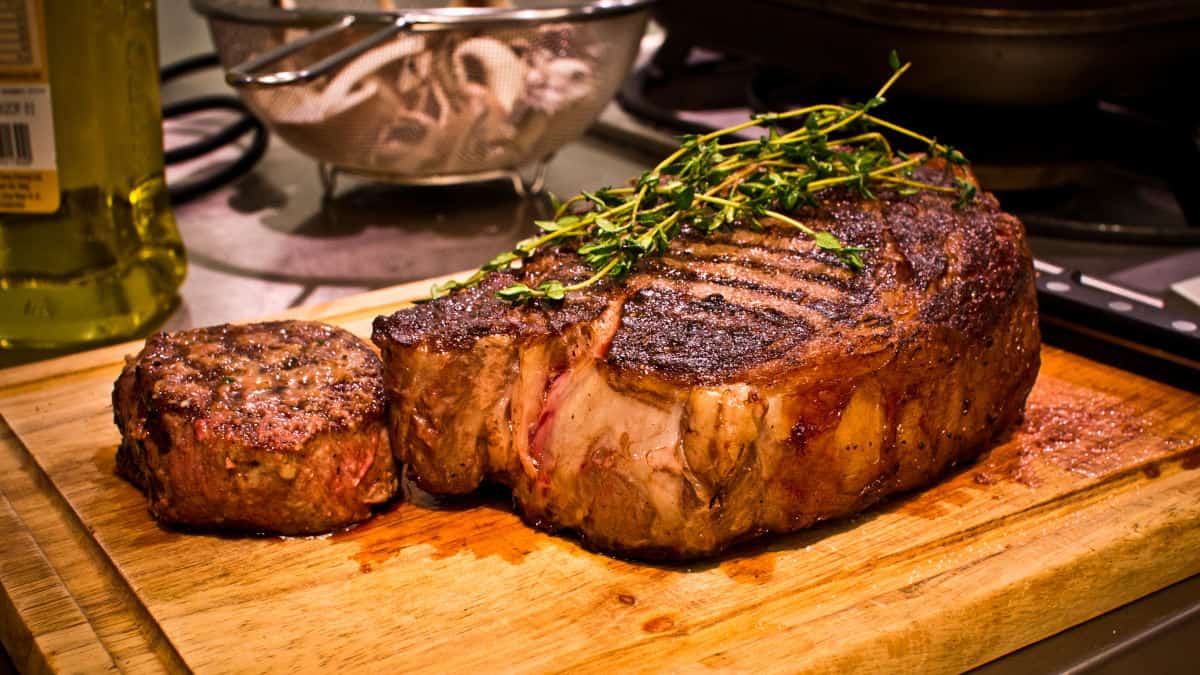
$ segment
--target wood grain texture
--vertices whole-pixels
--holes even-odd
[[[502,492],[442,501],[418,493],[356,529],[326,537],[302,539],[223,537],[166,530],[149,521],[141,493],[112,473],[117,439],[108,396],[128,345],[0,373],[0,412],[20,440],[0,438],[0,461],[25,467],[0,483],[31,544],[0,553],[5,593],[11,604],[8,564],[24,564],[37,549],[46,552],[40,574],[55,597],[71,598],[102,648],[121,670],[188,668],[202,672],[325,667],[346,670],[753,670],[956,671],[980,664],[1200,571],[1200,398],[1051,348],[1043,350],[1043,370],[1022,428],[979,460],[927,491],[895,499],[858,517],[741,549],[714,561],[688,566],[656,566],[631,563],[586,552],[573,539],[540,534],[519,523]],[[365,335],[374,316],[428,290],[425,281],[302,311],[306,318],[325,318]],[[16,612],[29,634],[51,635],[49,623],[27,610]]]
[[[139,620],[135,611],[136,600],[124,594],[125,585],[114,577],[112,566],[102,555],[86,529],[36,467],[6,424],[0,422],[0,491],[23,516],[22,521],[27,533],[35,536],[41,552],[56,572],[64,590],[73,598],[93,628],[98,641],[122,672],[164,673],[163,663],[171,662],[160,639],[157,644],[148,637],[157,631],[144,617]],[[41,622],[25,621],[27,628],[41,629]],[[32,646],[27,637],[20,647]]]
[[[0,541],[4,541],[7,552],[0,564],[0,583],[4,591],[0,599],[0,615],[3,619],[2,637],[5,644],[20,647],[10,652],[10,657],[24,672],[35,673],[100,671],[117,672],[115,665],[65,586],[7,499],[0,494]]]

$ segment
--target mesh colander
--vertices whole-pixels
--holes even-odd
[[[241,97],[284,141],[320,162],[328,190],[337,172],[349,172],[397,182],[445,184],[510,175],[533,172],[533,189],[539,189],[542,166],[558,148],[581,135],[611,99],[634,59],[648,17],[650,0],[604,0],[597,2],[505,2],[501,7],[433,7],[405,1],[406,9],[378,9],[385,1],[192,0],[193,8],[206,17],[228,82],[237,88]]]

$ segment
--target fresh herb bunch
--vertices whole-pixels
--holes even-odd
[[[588,279],[570,285],[551,279],[534,288],[521,283],[499,290],[498,297],[518,303],[537,297],[556,300],[608,277],[621,278],[644,256],[663,254],[684,223],[709,233],[723,227],[746,226],[759,229],[766,218],[789,225],[812,238],[817,247],[833,254],[850,269],[862,270],[861,247],[847,245],[829,231],[816,230],[786,214],[802,204],[816,204],[815,193],[836,186],[849,186],[866,198],[874,198],[873,187],[893,187],[901,194],[914,194],[921,190],[957,193],[959,207],[975,199],[975,186],[960,180],[955,188],[916,181],[912,170],[932,157],[942,157],[954,164],[966,164],[964,156],[952,147],[873,115],[871,111],[884,104],[886,93],[911,66],[890,53],[891,76],[869,102],[849,105],[814,105],[782,113],[759,114],[744,123],[706,134],[682,136],[680,147],[651,170],[644,172],[631,186],[586,192],[560,203],[552,199],[554,214],[551,220],[535,221],[541,233],[518,243],[513,250],[498,255],[467,279],[433,286],[432,299],[477,284],[490,272],[519,267],[524,259],[549,246],[570,244],[595,272]],[[926,150],[924,155],[912,156],[891,147],[887,132],[920,142]],[[758,140],[720,142],[728,135],[758,125],[768,126],[769,135]],[[794,131],[779,133],[778,121],[803,117],[803,125]]]

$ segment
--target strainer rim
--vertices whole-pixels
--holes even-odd
[[[192,9],[210,19],[220,19],[250,24],[301,27],[322,25],[346,17],[354,17],[357,23],[392,23],[402,18],[416,31],[452,30],[500,24],[587,20],[603,18],[636,12],[647,8],[657,0],[593,0],[555,7],[535,8],[450,8],[387,10],[339,10],[287,9],[238,5],[234,0],[191,0]]]

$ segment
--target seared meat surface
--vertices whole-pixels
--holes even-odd
[[[907,196],[885,191],[867,200],[848,190],[822,193],[820,206],[798,209],[795,217],[852,245],[867,246],[864,271],[854,272],[783,223],[704,234],[685,229],[663,257],[644,259],[629,277],[568,294],[563,302],[534,301],[517,307],[495,297],[496,291],[519,281],[532,287],[548,279],[575,283],[591,273],[575,254],[563,250],[536,255],[517,271],[492,273],[477,287],[376,319],[373,338],[383,351],[393,448],[422,489],[463,494],[489,479],[510,486],[523,517],[538,528],[574,530],[592,547],[639,557],[685,559],[713,554],[735,542],[767,532],[789,532],[864,509],[890,494],[929,484],[956,463],[972,459],[1018,418],[1038,370],[1039,349],[1033,269],[1022,226],[986,193],[960,210],[951,195],[926,191]],[[956,177],[975,180],[965,169],[934,160],[917,170],[920,181],[952,186]]]
[[[226,325],[152,336],[138,355],[129,358],[113,392],[114,417],[124,439],[117,455],[117,470],[146,492],[152,516],[167,523],[245,531],[298,534],[325,532],[370,517],[372,506],[389,500],[397,490],[398,478],[386,431],[381,362],[369,346],[345,330],[314,322],[283,321],[244,325]]]

